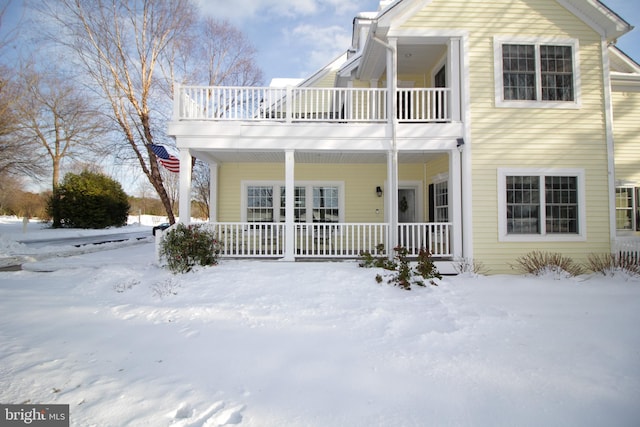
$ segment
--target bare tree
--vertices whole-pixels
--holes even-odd
[[[128,152],[135,159],[161,199],[170,222],[175,222],[172,199],[151,147],[152,144],[169,144],[170,138],[165,134],[166,122],[171,112],[171,99],[174,82],[219,84],[226,83],[253,85],[261,79],[261,72],[255,65],[255,52],[241,32],[226,23],[201,18],[195,0],[58,0],[37,5],[43,9],[48,22],[57,24],[51,37],[59,44],[69,49],[106,102],[109,114],[118,129],[128,150],[116,150],[120,153]]]
[[[12,176],[21,176],[25,175],[35,177],[42,172],[42,164],[31,148],[15,135],[16,128],[15,111],[16,102],[20,99],[21,93],[15,81],[15,69],[6,65],[0,65],[0,174],[1,180],[8,179]],[[6,2],[0,9],[0,27],[3,35],[0,39],[0,61],[6,62],[8,46],[15,40],[17,33],[17,24],[7,29],[5,14],[10,3]]]
[[[82,93],[82,88],[62,76],[56,74],[58,70],[37,71],[32,67],[25,67],[20,73],[18,85],[22,96],[14,103],[14,113],[15,129],[12,136],[27,145],[32,152],[31,158],[37,158],[40,152],[44,152],[52,171],[52,187],[54,191],[59,182],[62,162],[65,158],[81,159],[82,154],[95,154],[100,142],[99,138],[105,133],[99,117],[91,107],[86,94]]]
[[[151,145],[163,142],[164,134],[159,130],[162,125],[162,117],[153,114],[154,103],[162,92],[168,92],[172,83],[169,77],[162,74],[159,63],[167,59],[165,55],[172,45],[182,43],[197,16],[195,6],[188,0],[60,0],[46,10],[47,15],[60,25],[58,30],[64,29],[66,33],[55,36],[58,42],[71,49],[92,81],[100,90],[109,107],[111,116],[141,167],[161,199],[171,223],[175,222],[171,200],[165,188],[155,155],[151,149]]]
[[[185,73],[182,83],[190,83],[207,84],[211,86],[220,85],[243,86],[251,86],[260,84],[263,78],[262,71],[256,64],[256,50],[245,35],[227,21],[220,21],[209,17],[199,21],[183,49],[188,55],[182,55],[183,66],[181,71]],[[173,64],[180,63],[174,59]]]
[[[193,199],[198,212],[205,218],[210,218],[210,206],[213,201],[210,201],[210,167],[206,163],[198,161],[194,167],[193,172]]]
[[[16,105],[20,98],[20,91],[15,82],[10,78],[11,70],[5,67],[0,67],[0,112],[0,176],[4,177],[9,176],[26,176],[38,177],[43,171],[43,163],[30,146],[23,141],[17,134]]]

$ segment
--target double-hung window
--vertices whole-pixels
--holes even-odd
[[[640,231],[640,188],[629,186],[621,186],[616,188],[616,228],[618,232],[633,231]]]
[[[576,40],[513,40],[497,37],[494,41],[495,45],[495,74],[496,105],[503,107],[546,107],[577,108],[579,99],[578,44]]]
[[[303,183],[296,183],[294,190],[294,221],[299,223],[310,222],[342,222],[344,212],[344,189],[342,183]],[[280,182],[259,182],[248,182],[243,184],[243,206],[242,221],[253,222],[284,222],[286,214],[286,187]]]
[[[434,218],[435,222],[449,222],[448,207],[448,181],[439,181],[441,182],[434,183]]]
[[[518,170],[498,169],[499,235],[501,241],[569,240],[584,240],[586,235],[585,231],[584,174],[582,170]]]

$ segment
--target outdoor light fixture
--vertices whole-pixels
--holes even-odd
[[[382,197],[383,193],[382,188],[379,186],[377,186],[376,189],[376,193],[378,197]]]

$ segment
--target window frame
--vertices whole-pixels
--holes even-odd
[[[581,79],[580,66],[579,43],[578,39],[562,38],[506,37],[497,35],[494,39],[494,73],[495,95],[495,106],[502,108],[543,108],[576,109],[581,108]],[[508,100],[504,99],[503,68],[503,45],[530,45],[534,46],[535,58],[535,75],[536,91],[535,100]],[[542,79],[540,46],[556,46],[571,47],[572,55],[573,93],[574,97],[573,101],[551,101],[542,99]]]
[[[337,187],[338,191],[338,214],[340,223],[345,222],[345,186],[343,181],[295,181],[294,188],[305,187],[305,208],[295,206],[294,209],[304,209],[306,215],[305,221],[297,222],[296,224],[313,223],[313,189],[319,187]],[[248,222],[248,187],[272,187],[273,209],[273,223],[283,223],[286,219],[281,213],[282,208],[281,203],[281,189],[287,188],[285,181],[261,181],[254,180],[250,181],[241,181],[241,222]]]
[[[639,188],[632,185],[617,185],[615,189],[615,209],[616,213],[615,217],[616,221],[616,232],[620,234],[631,234],[636,232],[640,226],[638,219],[638,213],[640,208],[638,199]],[[630,212],[630,228],[618,228],[618,217],[617,213],[622,210]],[[620,199],[618,198],[619,190],[625,190],[628,194],[629,190],[632,196],[626,200],[631,200],[631,206],[624,207],[620,207],[618,203]]]
[[[433,201],[434,215],[433,217],[435,222],[448,223],[450,218],[449,211],[449,182],[448,177],[444,178],[441,178],[433,181]],[[439,204],[439,200],[443,194],[438,190],[442,188],[443,185],[446,191],[445,196],[446,194],[447,204]],[[442,210],[446,210],[446,219],[442,220],[440,217],[440,213]]]
[[[498,168],[497,172],[498,210],[498,240],[502,242],[560,242],[585,241],[587,237],[585,186],[585,173],[583,169],[511,168]],[[507,199],[506,195],[507,189],[506,182],[508,176],[537,176],[539,180],[539,233],[532,233],[510,234],[507,230]],[[578,233],[555,233],[546,231],[546,205],[545,177],[576,177],[577,193],[577,209]]]

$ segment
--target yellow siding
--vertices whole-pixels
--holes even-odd
[[[549,0],[435,0],[404,24],[408,28],[468,30],[468,65],[470,77],[472,169],[473,189],[473,238],[476,257],[494,273],[511,272],[509,265],[520,255],[535,249],[561,252],[580,261],[590,252],[605,252],[609,250],[609,219],[607,185],[607,170],[600,39],[596,33],[555,1]],[[499,167],[562,168],[584,168],[586,178],[587,242],[559,243],[512,243],[498,242],[497,171]],[[495,108],[494,61],[494,36],[531,37],[555,37],[579,39],[581,84],[581,109],[565,109]]]
[[[295,182],[344,182],[345,222],[384,222],[384,198],[377,197],[375,190],[377,186],[384,187],[386,179],[386,164],[307,164],[297,163],[295,167]],[[272,181],[284,183],[284,164],[270,163],[224,163],[219,170],[219,194],[218,199],[220,203],[218,214],[219,221],[226,222],[240,221],[241,215],[241,203],[242,181]],[[419,179],[415,175],[411,175],[411,179]]]
[[[615,165],[616,179],[631,182],[640,187],[640,93],[636,92],[613,92],[614,131],[615,151]]]

